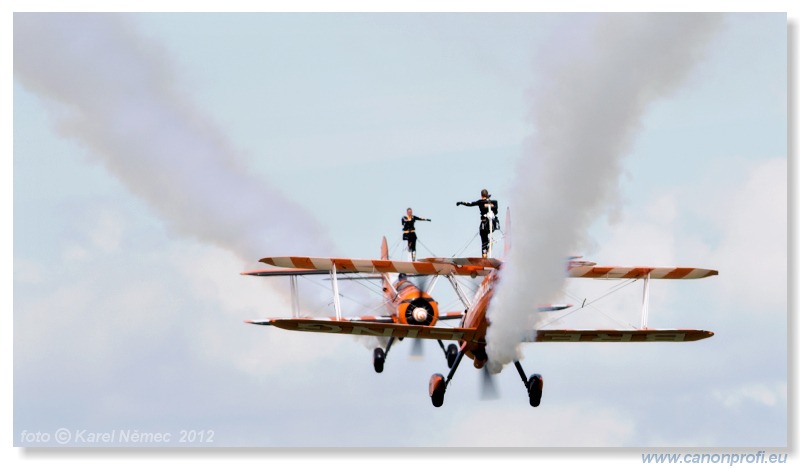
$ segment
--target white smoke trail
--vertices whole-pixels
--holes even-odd
[[[630,148],[648,106],[677,86],[699,58],[705,44],[722,19],[717,14],[607,14],[590,19],[583,31],[565,30],[542,56],[537,69],[544,78],[533,94],[532,113],[536,132],[519,163],[511,207],[514,224],[514,239],[490,313],[491,323],[487,336],[490,370],[497,372],[505,364],[519,358],[519,345],[526,334],[535,305],[552,301],[563,285],[566,257],[579,251],[590,223],[600,215],[615,198],[622,159]]]
[[[97,159],[131,191],[146,200],[175,233],[224,247],[249,263],[275,250],[292,254],[313,250],[330,255],[331,243],[317,222],[300,207],[248,172],[238,151],[203,115],[194,109],[174,81],[163,53],[143,39],[122,14],[21,14],[14,15],[14,78],[49,102],[51,110],[60,112],[59,130],[89,148],[91,157]]]

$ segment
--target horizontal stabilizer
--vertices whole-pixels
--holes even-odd
[[[332,273],[328,270],[296,269],[264,269],[251,271],[241,272],[241,275],[245,275],[262,277],[279,276],[287,277],[292,276],[319,275],[329,275]],[[344,273],[337,271],[338,280],[384,280],[383,274],[376,274]],[[421,274],[407,274],[408,278],[428,276]]]
[[[464,317],[464,313],[462,312],[446,312],[448,313],[441,314],[438,316],[438,320],[447,320],[460,319]]]
[[[605,330],[552,330],[547,329],[535,331],[535,335],[527,337],[525,342],[607,342],[611,343],[630,342],[684,342],[701,340],[712,337],[714,333],[709,331],[686,329],[675,329],[671,330],[661,329]]]
[[[330,276],[331,272],[327,270],[297,269],[265,269],[263,270],[258,270],[242,272],[241,275],[246,275],[262,277],[280,276],[283,277],[297,276],[316,275],[325,275]],[[349,280],[384,280],[383,274],[364,274],[353,272],[347,273],[337,272],[337,279],[342,281]],[[408,274],[407,277],[417,277],[422,276],[421,274]]]
[[[538,312],[549,312],[560,311],[574,306],[570,304],[554,304],[552,305],[542,305],[537,308]]]
[[[328,319],[293,318],[277,318],[258,321],[246,321],[249,323],[261,325],[269,325],[288,330],[310,332],[361,335],[379,337],[413,338],[437,340],[460,340],[471,341],[476,340],[476,329],[468,328],[445,328],[396,324],[392,323],[364,322],[357,322],[344,320]]]

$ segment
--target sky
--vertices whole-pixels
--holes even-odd
[[[13,15],[13,446],[52,446],[58,428],[71,432],[70,446],[104,446],[78,440],[78,434],[130,431],[200,435],[208,440],[163,446],[299,448],[476,447],[585,448],[783,448],[789,444],[788,254],[787,21],[786,14],[729,14],[714,18],[686,46],[650,47],[647,38],[675,32],[670,28],[633,30],[643,41],[622,41],[609,48],[598,41],[618,20],[630,25],[662,24],[664,17],[532,13],[418,14],[179,14]],[[408,206],[431,223],[418,222],[419,256],[479,255],[478,211],[454,203],[475,200],[486,187],[516,222],[528,196],[561,213],[578,213],[566,194],[588,190],[586,180],[604,182],[577,229],[574,253],[601,264],[694,266],[717,269],[721,275],[705,280],[651,283],[650,327],[714,330],[714,338],[687,344],[526,344],[522,350],[526,371],[546,378],[542,406],[533,410],[513,368],[496,376],[499,400],[480,399],[480,372],[462,363],[440,409],[429,405],[427,378],[447,368],[436,343],[427,343],[424,360],[410,360],[410,343],[393,346],[382,375],[372,371],[370,344],[350,337],[295,333],[244,324],[244,320],[291,314],[287,280],[240,276],[265,256],[304,255],[376,258],[384,235],[395,258],[403,257],[399,219]],[[539,104],[553,103],[548,112],[584,110],[576,132],[554,132],[561,141],[596,142],[590,136],[625,132],[609,161],[586,147],[558,177],[542,183],[531,171],[546,155],[539,142],[551,120]],[[541,319],[544,328],[638,327],[641,286],[636,284],[580,310]],[[668,86],[647,88],[623,131],[609,124],[638,83],[651,84],[665,78],[652,70],[674,59],[682,67]],[[347,315],[373,314],[382,304],[373,285],[350,284],[343,292]],[[302,279],[303,309],[314,316],[332,314],[326,282]],[[567,282],[558,298],[573,303],[605,294],[614,284],[581,280]],[[523,224],[513,232],[515,247],[563,228]],[[552,86],[558,74],[594,61],[603,73],[568,74],[568,86]],[[433,291],[444,309],[460,309],[443,281]],[[569,108],[581,96],[602,96],[601,107]],[[544,185],[553,190],[528,194],[521,187]]]

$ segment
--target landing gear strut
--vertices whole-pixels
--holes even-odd
[[[452,368],[458,354],[458,348],[456,344],[449,344],[447,348],[445,348],[443,343],[441,340],[437,340],[440,346],[444,352],[447,362],[448,368]]]
[[[453,377],[458,366],[464,355],[464,350],[458,350],[454,361],[446,378],[441,374],[435,374],[431,376],[429,383],[429,393],[432,403],[436,407],[441,407],[443,404],[444,396],[447,386]],[[534,374],[527,378],[520,362],[515,360],[514,364],[524,384],[529,397],[529,404],[533,407],[537,407],[540,405],[543,388],[543,377],[539,374]],[[456,348],[452,344],[448,349],[448,353],[451,347]]]
[[[379,347],[375,348],[373,351],[373,366],[376,373],[380,373],[383,371],[386,358],[393,342],[395,338],[390,336],[385,350]],[[458,347],[454,344],[450,344],[445,348],[444,343],[440,340],[437,341],[444,352],[447,362],[448,368],[452,368],[456,360],[458,353]]]
[[[446,352],[446,356],[448,368],[452,368],[458,356],[458,347],[454,344],[450,344],[447,348]]]
[[[447,386],[453,377],[458,366],[464,355],[464,350],[457,350],[457,352],[449,372],[446,378],[442,375],[437,373],[432,376],[429,382],[429,393],[432,403],[436,407],[442,407],[444,396]],[[457,349],[458,348],[453,343],[448,349],[449,351],[452,347]],[[448,356],[448,363],[450,360]]]

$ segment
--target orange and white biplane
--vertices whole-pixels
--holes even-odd
[[[416,261],[389,260],[385,237],[379,259],[288,257],[267,257],[259,261],[280,268],[246,272],[242,274],[258,276],[288,276],[292,279],[293,316],[245,321],[251,324],[272,326],[294,331],[358,335],[388,339],[384,348],[375,348],[373,354],[374,370],[379,373],[383,371],[386,355],[395,340],[412,339],[436,340],[444,352],[449,370],[446,376],[436,373],[429,380],[429,393],[434,406],[441,407],[445,392],[463,358],[468,357],[479,370],[488,362],[486,336],[490,323],[487,312],[502,271],[502,261],[495,258],[428,258]],[[576,330],[570,329],[540,329],[527,335],[525,342],[684,342],[705,339],[713,336],[713,332],[691,329],[651,329],[646,326],[649,297],[649,279],[699,279],[719,274],[716,270],[687,267],[635,267],[601,266],[571,257],[565,264],[565,276],[575,278],[644,280],[641,328],[627,330],[607,329]],[[371,274],[382,280],[387,315],[346,317],[342,315],[338,287],[339,276],[349,274]],[[303,275],[330,275],[335,316],[322,318],[298,317],[296,277]],[[440,314],[438,304],[427,291],[409,281],[408,276],[443,276],[448,279],[465,310]],[[540,374],[527,375],[518,360],[513,363],[524,384],[532,407],[538,407],[542,396],[543,380]],[[465,294],[456,280],[456,276],[484,277],[471,301]],[[556,311],[568,308],[572,305],[546,305],[535,308],[541,312]],[[461,319],[459,327],[441,327],[437,321]],[[444,341],[452,342],[445,348]]]

